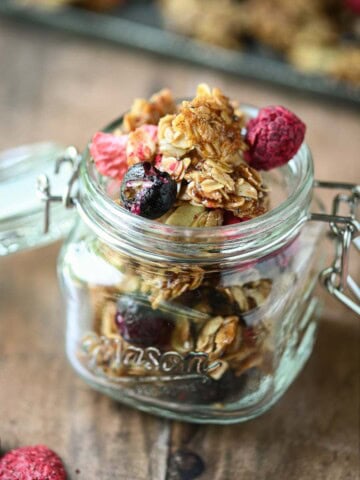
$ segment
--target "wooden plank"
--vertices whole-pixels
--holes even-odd
[[[93,391],[80,380],[68,365],[64,351],[64,312],[55,272],[55,265],[58,248],[53,246],[1,259],[0,288],[1,319],[0,328],[0,435],[3,451],[21,445],[44,443],[55,449],[64,460],[72,479],[76,469],[81,471],[80,479],[114,479],[156,480],[165,478],[169,422],[127,408]]]
[[[358,319],[350,316],[345,309],[341,312],[349,318],[344,323],[322,320],[317,344],[313,356],[295,383],[273,409],[261,417],[246,423],[232,426],[215,426],[189,427],[178,423],[173,430],[172,441],[172,451],[181,449],[200,457],[204,463],[204,472],[200,480],[266,480],[293,479],[300,480],[316,479],[337,480],[344,479],[355,480],[359,479],[360,365],[360,336]]]

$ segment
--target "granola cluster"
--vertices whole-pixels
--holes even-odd
[[[240,217],[246,216],[251,218],[265,212],[266,208],[264,200],[266,191],[260,174],[244,163],[243,154],[247,147],[241,132],[244,125],[244,118],[235,115],[233,106],[217,87],[211,91],[206,85],[200,85],[197,90],[197,95],[194,100],[182,103],[179,114],[167,115],[161,119],[159,125],[159,136],[160,150],[164,159],[158,167],[172,175],[172,166],[167,164],[166,160],[169,156],[179,162],[176,166],[181,165],[181,175],[186,181],[178,198],[183,201],[188,201],[193,205],[203,205],[210,209],[220,209],[229,210]],[[214,222],[215,227],[219,222]],[[177,168],[175,170],[178,179]]]
[[[268,352],[266,325],[262,322],[249,326],[245,320],[245,316],[265,304],[270,294],[272,281],[265,279],[227,289],[223,288],[203,287],[179,297],[175,304],[162,304],[167,320],[166,337],[158,335],[151,331],[151,323],[159,324],[160,310],[152,309],[140,294],[121,294],[108,287],[92,289],[91,294],[94,312],[94,331],[85,335],[82,341],[82,355],[86,357],[88,367],[108,377],[137,376],[162,376],[172,374],[203,374],[218,382],[227,371],[236,377],[253,368],[266,369],[266,360]],[[143,317],[135,329],[126,331],[127,335],[119,327],[118,314],[124,314],[122,307],[125,303],[127,307],[126,314],[136,308],[137,317]],[[225,299],[228,303],[220,307],[214,304],[214,297]],[[214,316],[216,309],[220,314]]]
[[[204,276],[204,272],[202,268],[197,266],[189,266],[187,269],[183,267],[169,266],[169,268],[164,271],[149,272],[148,269],[141,269],[140,265],[140,271],[142,279],[141,286],[141,292],[147,294],[154,309],[163,301],[171,300],[178,297],[188,290],[195,290],[201,285]]]
[[[273,133],[267,136],[257,149],[249,133],[253,125],[242,111],[236,108],[219,88],[211,88],[205,84],[199,84],[194,99],[176,104],[169,90],[162,90],[148,100],[136,99],[128,113],[124,116],[122,126],[111,133],[96,132],[90,145],[90,152],[99,174],[122,181],[120,193],[120,204],[133,213],[150,219],[176,226],[211,227],[226,225],[230,214],[241,222],[261,215],[269,210],[269,195],[260,172],[251,165],[252,157],[264,156],[268,150],[276,151],[277,158],[281,156],[281,164],[288,162],[301,145],[305,128],[300,136],[293,134],[296,124],[291,122],[291,113],[282,107],[275,107],[287,113],[285,124],[276,134],[277,142],[275,146]],[[268,114],[268,131],[273,132],[275,123],[272,114]],[[279,163],[272,165],[265,160],[257,162],[264,169],[275,168]],[[286,148],[291,141],[292,149]]]
[[[235,0],[158,0],[166,22],[169,28],[210,43],[229,48],[241,49],[247,46],[249,42],[256,42],[272,48],[297,68],[305,72],[325,74],[339,80],[345,81],[356,86],[360,86],[360,74],[358,66],[360,62],[359,35],[359,3],[342,0],[244,0],[240,2]]]
[[[125,0],[14,0],[21,5],[32,6],[50,8],[57,8],[66,6],[71,5],[96,11],[103,11],[108,10],[125,3]]]
[[[212,159],[228,165],[237,164],[241,161],[241,152],[247,148],[241,133],[241,129],[244,125],[244,119],[235,115],[234,109],[229,100],[218,88],[210,89],[206,84],[200,84],[197,89],[196,96],[192,101],[185,101],[181,104],[179,114],[162,117],[159,126],[159,134],[160,150],[163,154],[177,157],[181,157],[193,151],[201,158]]]
[[[218,165],[209,159],[188,171],[185,177],[188,182],[185,189],[181,194],[180,199],[189,201],[194,205],[203,205],[211,209],[218,208],[233,212],[234,215],[241,218],[246,217],[250,218],[258,216],[267,211],[268,207],[266,191],[259,173],[246,164],[239,165],[235,172],[223,165]]]
[[[171,93],[167,88],[153,95],[149,100],[139,98],[134,101],[129,112],[124,116],[123,127],[124,132],[133,132],[136,128],[146,124],[157,125],[162,116],[173,113],[178,110]]]

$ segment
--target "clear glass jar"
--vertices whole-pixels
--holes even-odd
[[[359,239],[360,226],[355,216],[360,197],[360,186],[347,184],[314,182],[311,153],[305,143],[288,165],[262,176],[271,191],[271,210],[266,214],[243,223],[213,228],[173,227],[132,215],[113,201],[118,197],[119,185],[98,175],[87,149],[81,157],[70,147],[56,164],[57,172],[64,161],[70,167],[70,180],[66,184],[62,169],[55,187],[63,192],[53,193],[49,170],[59,149],[51,143],[0,154],[0,192],[8,195],[16,190],[16,196],[24,192],[24,204],[18,212],[0,211],[0,255],[52,241],[69,229],[71,208],[78,213],[76,224],[61,251],[58,268],[67,311],[66,348],[70,362],[79,375],[94,388],[128,405],[166,417],[205,423],[235,423],[255,417],[270,408],[294,380],[312,351],[316,329],[317,302],[313,292],[322,265],[324,224],[308,220],[328,221],[337,243],[335,261],[321,273],[322,282],[333,295],[359,313],[360,306],[344,292],[347,285],[356,293],[358,288],[347,272],[349,247]],[[40,235],[39,218],[40,206],[27,203],[29,165],[35,164],[35,158],[39,158],[37,167],[47,164],[48,174],[39,179],[39,194],[46,203],[45,238]],[[345,189],[350,193],[335,196],[332,214],[311,214],[314,186]],[[49,230],[49,215],[51,202],[67,207],[61,215],[60,205],[51,212],[57,216]],[[343,202],[351,206],[349,215],[338,215]],[[121,123],[121,119],[108,127],[108,132]],[[19,175],[10,175],[15,165]],[[72,191],[78,177],[78,192]],[[17,187],[9,184],[9,179],[17,183]],[[322,210],[318,202],[314,210]]]
[[[304,144],[295,159],[275,173],[264,175],[271,192],[273,204],[270,213],[242,224],[213,228],[172,227],[132,215],[111,200],[111,193],[119,191],[116,182],[102,183],[86,151],[81,168],[78,207],[81,219],[63,247],[59,262],[59,273],[67,306],[67,354],[75,370],[93,387],[124,403],[160,415],[189,421],[227,423],[247,420],[267,410],[284,392],[302,368],[312,349],[316,327],[313,313],[317,304],[312,294],[320,268],[322,225],[307,222],[313,183],[313,166],[309,150]]]

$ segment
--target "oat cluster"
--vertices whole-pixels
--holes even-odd
[[[194,37],[202,41],[228,48],[241,50],[247,47],[247,41],[256,42],[271,48],[282,55],[298,69],[307,73],[321,73],[358,87],[360,83],[360,74],[359,21],[360,5],[357,0],[244,0],[221,0],[159,0],[165,21],[169,29]]]
[[[247,154],[249,147],[246,135],[246,129],[249,119],[241,110],[237,109],[218,87],[211,89],[207,84],[199,84],[194,99],[176,104],[170,91],[166,89],[152,96],[150,100],[136,99],[128,112],[124,115],[121,127],[110,133],[96,132],[90,145],[90,153],[100,174],[122,181],[120,203],[133,213],[174,226],[207,227],[226,225],[226,211],[243,222],[266,212],[269,208],[268,193],[260,173],[249,162]],[[176,202],[170,204],[164,190],[171,191],[177,190]],[[159,200],[155,209],[155,196]],[[191,207],[204,207],[197,211]],[[143,170],[138,164],[144,164]]]
[[[123,130],[127,133],[135,130],[136,128],[146,124],[157,125],[160,119],[165,115],[175,112],[177,108],[170,90],[165,89],[153,95],[149,100],[141,98],[136,99],[133,103],[129,112],[124,116],[123,125]]]
[[[244,118],[235,114],[234,108],[227,97],[217,87],[212,90],[206,85],[202,84],[197,87],[197,96],[191,101],[186,101],[181,104],[179,113],[163,117],[159,124],[159,138],[160,150],[165,159],[169,157],[177,160],[177,165],[181,165],[181,175],[186,181],[181,191],[180,200],[189,202],[193,205],[203,205],[209,209],[220,208],[231,211],[239,217],[254,217],[266,211],[266,191],[259,173],[244,163],[243,155],[247,148],[242,133]]]
[[[34,6],[39,8],[39,6],[53,9],[70,5],[75,6],[79,6],[87,9],[102,12],[111,9],[124,3],[124,0],[14,0],[14,2],[22,6]]]
[[[178,297],[188,290],[196,290],[201,284],[205,273],[201,267],[192,265],[187,268],[185,267],[170,266],[166,269],[162,270],[157,269],[157,272],[152,272],[147,268],[141,268],[141,264],[138,268],[141,274],[142,281],[141,284],[141,292],[147,294],[153,308],[157,308],[161,302],[171,300]]]
[[[205,353],[212,367],[208,373],[212,379],[218,380],[230,369],[235,376],[239,376],[246,371],[255,367],[266,368],[266,355],[269,347],[266,343],[267,330],[263,323],[250,328],[240,321],[239,316],[264,305],[270,294],[272,281],[267,279],[263,279],[256,282],[250,282],[227,289],[209,289],[208,295],[220,294],[233,303],[238,311],[237,315],[222,315],[212,316],[208,309],[208,300],[205,295],[197,306],[198,317],[174,317],[174,327],[165,352],[177,352],[183,356],[192,352]],[[164,373],[157,370],[147,368],[130,356],[126,362],[119,363],[117,351],[127,352],[131,345],[122,338],[115,323],[116,305],[116,298],[111,288],[104,287],[93,289],[91,293],[95,307],[95,327],[93,333],[86,334],[82,340],[82,349],[86,356],[90,368],[110,377],[160,375]]]

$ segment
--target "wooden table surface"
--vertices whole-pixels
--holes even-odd
[[[182,460],[189,452],[201,458],[205,468],[199,480],[359,480],[360,406],[359,393],[360,371],[359,318],[320,291],[325,307],[320,323],[318,339],[313,355],[295,383],[273,409],[258,419],[234,426],[193,426],[161,419],[129,409],[91,390],[71,371],[64,354],[64,311],[57,283],[55,267],[59,244],[0,259],[0,437],[2,450],[24,445],[44,443],[56,450],[65,462],[70,479],[97,480],[192,480],[194,474],[185,474]],[[317,178],[351,181],[359,180],[360,123],[358,114],[342,107],[322,103],[269,87],[103,44],[24,26],[0,19],[0,148],[46,139],[83,146],[94,131],[126,109],[132,97],[147,95],[162,86],[170,86],[178,96],[192,94],[197,83],[204,81],[224,88],[229,96],[254,104],[284,104],[298,113],[308,125],[308,141],[314,152]]]

